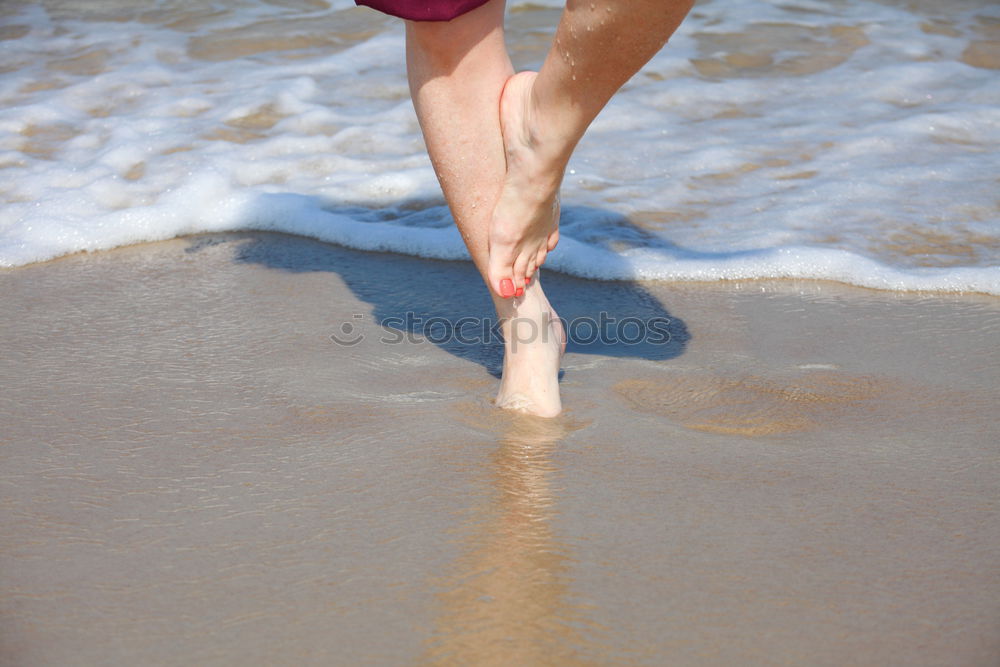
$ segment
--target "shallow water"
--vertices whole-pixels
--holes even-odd
[[[996,156],[1000,150],[1000,12],[995,2],[754,2],[712,0],[699,3],[667,48],[630,82],[591,129],[570,167],[565,184],[564,242],[551,261],[556,270],[591,278],[715,279],[788,276],[826,278],[875,288],[1000,292],[1000,231]],[[194,232],[257,228],[292,232],[352,246],[448,259],[466,257],[433,178],[406,90],[400,22],[345,2],[244,0],[223,6],[175,0],[146,3],[48,0],[40,3],[6,2],[0,10],[0,164],[0,263],[10,267],[81,250],[94,250]],[[538,67],[558,16],[555,3],[510,3],[509,40],[518,67]]]
[[[447,319],[488,314],[489,304],[471,265],[349,250],[280,234],[201,236],[69,258],[0,273],[3,308],[19,314],[0,329],[0,424],[0,662],[7,664],[624,664],[647,665],[791,664],[986,665],[1000,657],[997,556],[1000,533],[998,429],[1000,303],[993,297],[881,292],[818,282],[702,285],[594,281],[548,274],[545,288],[568,321],[606,315],[670,319],[669,341],[657,345],[575,341],[566,355],[562,385],[567,414],[551,422],[512,416],[491,407],[499,358],[494,347],[442,339],[404,315]]]

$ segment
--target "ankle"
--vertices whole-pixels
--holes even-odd
[[[551,115],[535,93],[537,74],[529,79],[526,71],[513,76],[524,77],[513,85],[520,90],[515,91],[505,90],[505,95],[512,93],[521,109],[514,116],[517,120],[516,125],[505,127],[503,131],[511,133],[506,145],[508,162],[515,161],[519,163],[521,173],[529,178],[532,183],[540,185],[545,189],[557,188],[576,143],[575,139],[562,135],[560,119]]]
[[[558,175],[560,181],[577,142],[575,138],[565,135],[557,129],[561,126],[558,119],[547,119],[540,113],[536,111],[529,116],[525,133],[527,147],[531,150],[532,161],[540,176],[549,175],[553,176]]]
[[[563,172],[574,150],[582,135],[568,130],[574,126],[573,118],[567,116],[565,104],[554,105],[546,103],[545,98],[536,93],[536,87],[533,81],[526,119],[526,134],[529,145],[540,162],[548,169],[559,173]]]

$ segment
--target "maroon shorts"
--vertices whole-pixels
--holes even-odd
[[[421,21],[448,21],[485,4],[489,0],[355,0],[356,4],[370,7],[379,11],[408,20]]]

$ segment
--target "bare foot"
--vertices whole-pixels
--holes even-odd
[[[501,303],[503,321],[502,328],[505,341],[505,354],[501,384],[496,401],[498,407],[519,411],[543,417],[554,417],[561,412],[558,378],[560,364],[566,343],[563,325],[546,297],[538,280],[534,280],[519,298]]]
[[[532,88],[537,73],[521,72],[507,80],[500,100],[500,120],[506,158],[506,171],[503,186],[489,227],[489,250],[488,277],[491,288],[502,298],[520,297],[520,291],[545,260],[548,252],[554,249],[558,240],[559,206],[558,193],[565,167],[565,158],[544,141],[538,127],[533,122],[532,107]]]

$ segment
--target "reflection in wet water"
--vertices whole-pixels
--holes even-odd
[[[440,610],[424,659],[428,664],[493,665],[581,664],[587,622],[581,605],[573,603],[568,570],[573,560],[570,546],[556,535],[551,524],[557,512],[557,471],[551,459],[554,450],[574,427],[566,422],[507,416],[489,471],[489,488],[472,509],[464,530],[462,555],[454,562],[449,573],[439,585]]]

